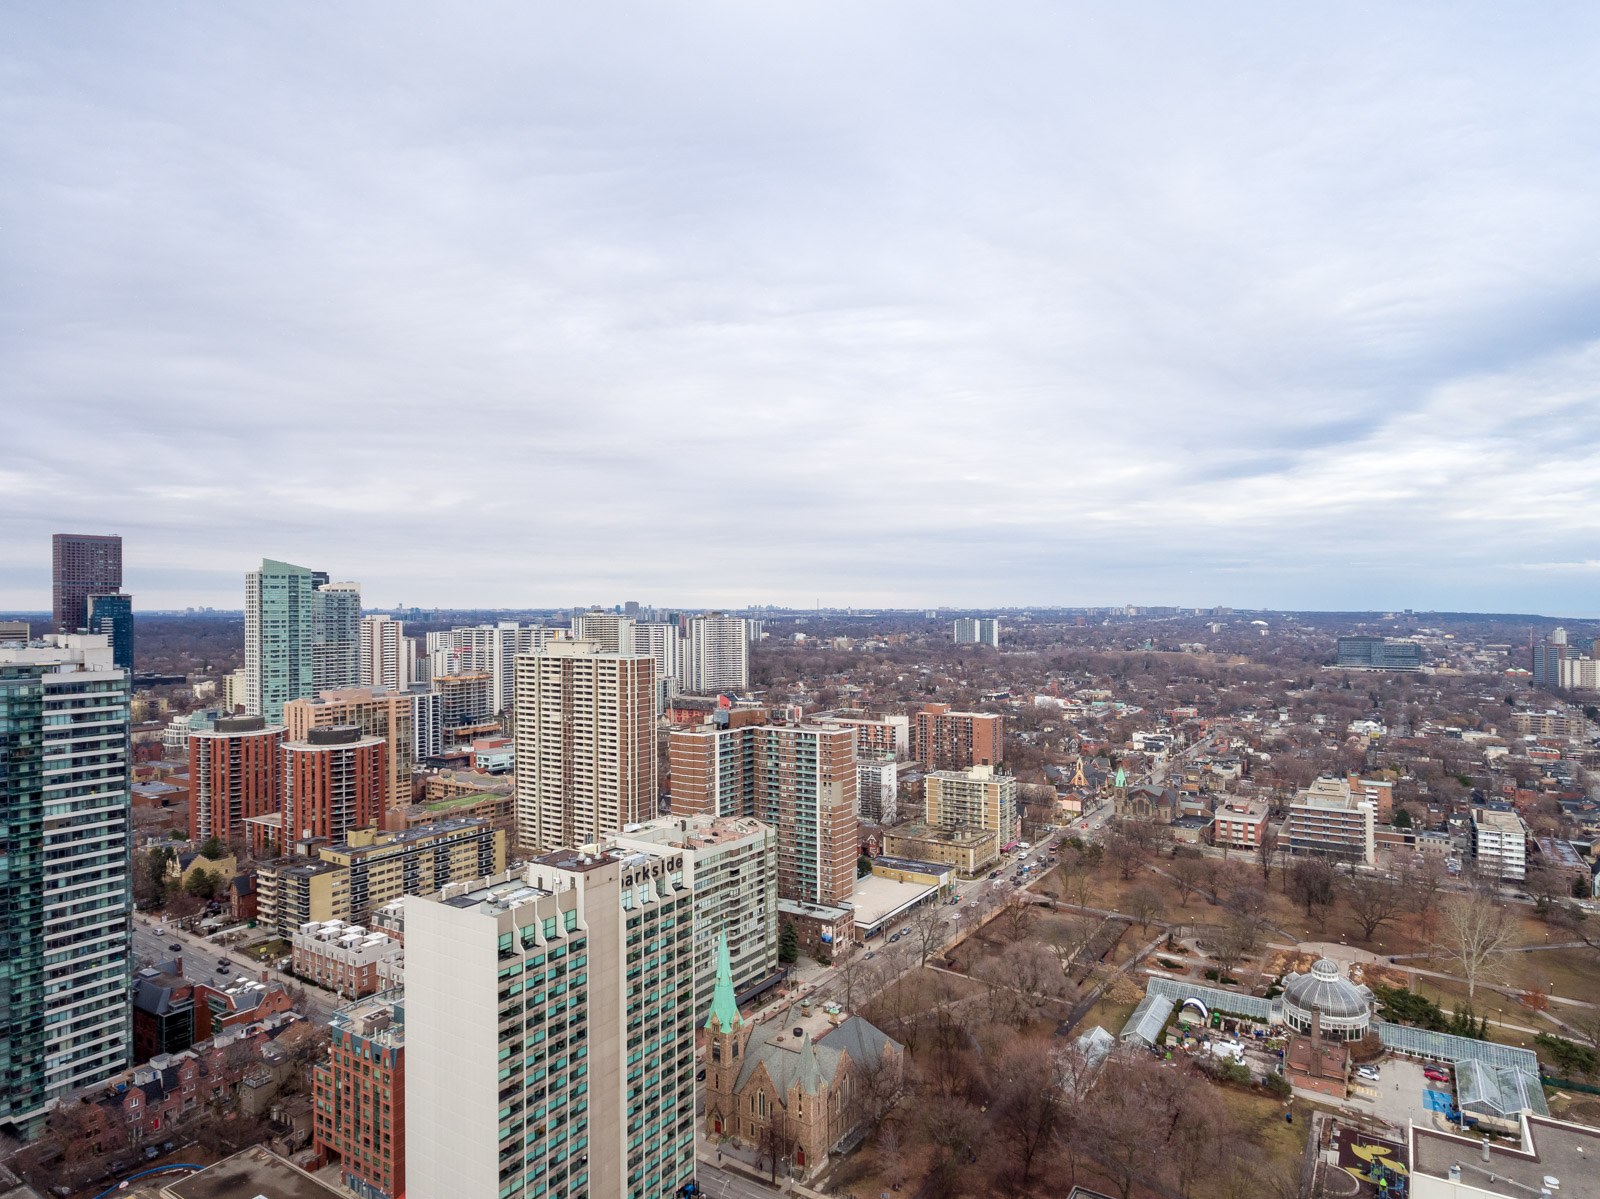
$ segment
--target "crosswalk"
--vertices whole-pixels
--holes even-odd
[[[1362,1098],[1375,1100],[1378,1096],[1378,1092],[1376,1088],[1358,1083],[1353,1086],[1353,1091],[1355,1096]]]

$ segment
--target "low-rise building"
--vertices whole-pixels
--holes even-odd
[[[1527,831],[1521,820],[1513,811],[1474,810],[1471,826],[1471,853],[1480,875],[1507,881],[1522,881],[1527,872]]]
[[[1570,893],[1577,897],[1590,897],[1593,892],[1593,877],[1590,867],[1569,841],[1546,837],[1533,839],[1536,855],[1534,864],[1537,868],[1549,870],[1566,879]]]
[[[801,952],[815,959],[830,958],[848,948],[856,939],[853,908],[784,899],[778,899],[777,906],[779,924],[793,925]]]
[[[1299,794],[1291,805],[1285,827],[1287,847],[1292,854],[1319,856],[1373,864],[1376,856],[1376,809],[1373,804],[1353,795],[1348,780],[1323,777]]]
[[[287,941],[304,924],[349,918],[349,872],[333,863],[307,857],[290,857],[261,862],[257,869],[258,923]]]
[[[1226,801],[1216,809],[1213,815],[1211,840],[1216,846],[1250,851],[1261,845],[1266,833],[1269,817],[1269,806],[1263,801],[1235,800]]]
[[[883,830],[882,853],[893,858],[918,860],[950,866],[963,875],[970,877],[987,868],[999,858],[1001,849],[998,832],[992,829],[959,826],[935,828],[925,824],[911,824]]]
[[[393,977],[399,960],[403,959],[403,945],[382,932],[337,920],[307,923],[292,937],[292,964],[296,975],[341,995],[357,998],[377,993],[385,988],[387,980]]]
[[[511,773],[515,767],[515,749],[513,740],[505,737],[476,739],[472,742],[473,766],[475,770],[491,775],[503,775]]]

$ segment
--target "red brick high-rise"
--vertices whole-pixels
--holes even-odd
[[[244,820],[280,811],[283,798],[281,753],[286,731],[282,725],[268,725],[260,715],[219,718],[214,729],[189,734],[189,765],[191,785],[189,820],[190,838],[202,841],[214,835],[225,842],[245,835]]]
[[[59,633],[73,633],[86,626],[88,618],[88,597],[93,594],[111,594],[120,592],[122,585],[122,540],[120,535],[55,534],[52,538],[52,630]]]
[[[314,1084],[316,1103],[314,1136],[317,1146],[338,1160],[346,1188],[372,1199],[394,1199],[405,1192],[405,1096],[404,1023],[397,1015],[393,993],[387,992],[338,1010],[331,1022],[330,1061],[316,1067]]]
[[[345,841],[352,830],[382,824],[386,786],[387,744],[383,738],[363,735],[359,727],[351,725],[311,727],[304,741],[285,741],[282,746],[283,822],[285,845],[308,838],[325,838],[336,843]]]
[[[930,770],[948,770],[963,771],[975,766],[997,766],[1003,761],[1003,715],[952,711],[948,704],[926,704],[914,717],[912,727],[912,755]]]

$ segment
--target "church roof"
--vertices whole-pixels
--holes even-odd
[[[732,980],[730,958],[725,932],[721,932],[718,941],[717,974],[711,1009],[706,1025],[707,1030],[727,1032],[733,1031],[741,1022]]]

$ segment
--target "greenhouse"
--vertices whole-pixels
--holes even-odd
[[[1138,1041],[1149,1047],[1154,1048],[1174,1009],[1176,1001],[1172,997],[1160,994],[1151,989],[1131,1015],[1118,1038],[1124,1043]]]
[[[1151,976],[1147,983],[1147,995],[1163,995],[1178,1003],[1188,999],[1196,999],[1211,1011],[1219,1011],[1229,1015],[1246,1017],[1261,1023],[1275,1023],[1277,1018],[1273,1001],[1239,992],[1191,984],[1180,980]]]
[[[1542,1089],[1535,1078],[1512,1066],[1493,1066],[1472,1058],[1464,1058],[1454,1063],[1457,1105],[1463,1112],[1509,1120],[1522,1110],[1530,1110],[1539,1115],[1548,1115]]]
[[[1350,982],[1341,975],[1337,963],[1326,957],[1315,962],[1310,972],[1293,976],[1287,982],[1282,999],[1284,1022],[1302,1034],[1312,1032],[1314,1018],[1319,1020],[1321,1036],[1331,1040],[1358,1040],[1367,1033],[1371,1022],[1372,996],[1368,989]]]

